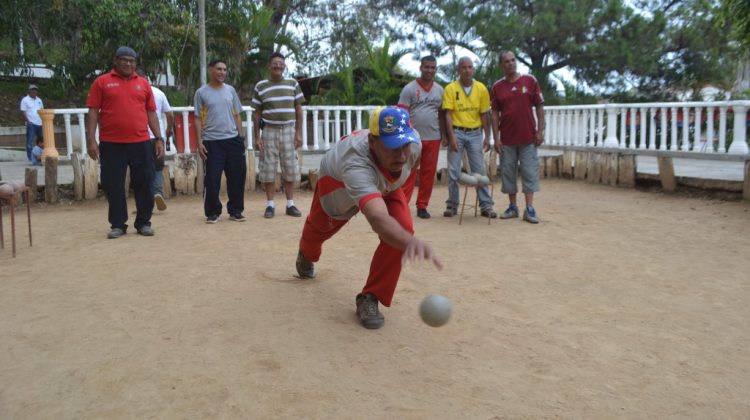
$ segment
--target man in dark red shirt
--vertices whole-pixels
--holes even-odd
[[[111,240],[126,234],[128,215],[125,190],[126,170],[130,168],[131,184],[134,190],[137,212],[134,225],[138,233],[144,236],[154,236],[150,221],[155,203],[150,189],[154,176],[154,158],[160,158],[164,152],[163,139],[157,138],[153,147],[147,127],[154,133],[160,133],[154,98],[148,81],[136,73],[136,53],[131,47],[119,47],[114,60],[114,69],[98,77],[92,85],[87,100],[88,113],[87,126],[88,153],[91,158],[100,160],[102,186],[106,193],[109,204],[108,219],[112,227],[107,236]],[[99,145],[96,140],[97,124],[99,128]]]
[[[542,144],[544,137],[544,126],[543,97],[537,80],[532,76],[518,73],[516,67],[516,57],[511,51],[501,53],[500,66],[506,76],[492,85],[491,94],[493,132],[495,136],[495,149],[501,156],[502,191],[509,195],[510,205],[501,216],[502,220],[519,216],[517,201],[517,175],[519,171],[519,162],[522,181],[522,190],[525,196],[526,204],[523,219],[531,223],[538,223],[539,219],[533,206],[534,192],[539,191],[539,167],[537,147]],[[535,107],[536,123],[531,109]]]

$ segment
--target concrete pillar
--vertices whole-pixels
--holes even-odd
[[[617,122],[617,108],[613,105],[610,104],[606,105],[607,121],[607,135],[604,141],[604,147],[613,148],[619,147],[619,142],[616,134]]]
[[[38,112],[42,120],[44,144],[44,148],[41,160],[45,161],[47,157],[59,158],[59,154],[55,147],[54,126],[54,109],[43,109]]]
[[[733,105],[734,123],[733,139],[728,151],[731,154],[748,154],[749,152],[748,146],[746,140],[746,114],[748,109],[747,105]],[[45,136],[46,138],[46,131]]]

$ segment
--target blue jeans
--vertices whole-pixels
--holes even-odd
[[[155,172],[152,184],[152,193],[154,196],[158,194],[163,196],[163,181],[164,183],[163,174],[163,169],[165,165],[164,156],[159,159],[156,158],[155,142],[151,141],[154,148],[154,160]]]
[[[29,122],[26,125],[26,151],[28,160],[32,162],[31,156],[31,152],[34,146],[34,142],[35,138],[39,139],[43,138],[42,126],[33,124]]]
[[[479,129],[472,131],[466,131],[454,130],[457,146],[457,151],[448,150],[449,196],[446,202],[448,208],[457,209],[460,204],[458,179],[461,173],[462,157],[465,149],[467,153],[471,173],[478,173],[486,176],[485,171],[483,144],[483,129]],[[481,210],[491,210],[494,203],[489,194],[489,190],[487,186],[476,186]]]

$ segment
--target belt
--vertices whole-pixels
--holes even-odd
[[[470,132],[478,130],[479,130],[483,127],[469,128],[465,127],[453,126],[454,130],[466,132]]]
[[[295,123],[283,124],[275,124],[265,123],[263,127],[263,129],[274,128],[278,129],[282,129],[288,127],[294,127]]]

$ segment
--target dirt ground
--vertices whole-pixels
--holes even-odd
[[[421,263],[404,269],[392,308],[385,308],[386,327],[370,332],[357,323],[353,299],[362,286],[377,239],[360,215],[325,245],[315,281],[295,279],[294,261],[303,220],[280,215],[268,221],[262,218],[264,200],[259,192],[246,196],[248,223],[204,224],[199,196],[170,199],[168,211],[153,216],[156,237],[146,238],[131,233],[117,240],[107,240],[106,201],[35,208],[33,213],[34,247],[29,249],[25,233],[19,234],[18,258],[11,259],[8,235],[0,260],[0,419],[154,418],[159,419],[333,418],[458,419],[750,418],[750,204],[674,196],[560,180],[545,180],[536,204],[543,223],[533,226],[517,219],[486,224],[486,219],[470,217],[462,223],[440,216],[448,189],[437,187],[431,204],[432,220],[415,219],[416,234],[432,243],[447,264],[442,272]],[[428,293],[442,293],[454,303],[453,317],[445,327],[431,329],[420,321],[416,308]],[[308,210],[312,193],[302,192],[296,198],[302,211]]]

